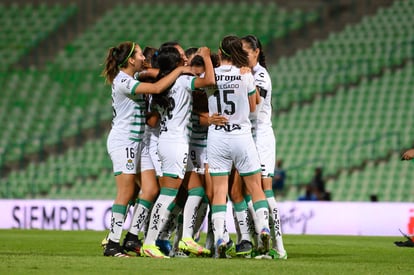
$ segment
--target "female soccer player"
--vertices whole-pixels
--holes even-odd
[[[216,256],[222,258],[226,257],[227,244],[223,238],[226,214],[226,201],[228,190],[228,180],[233,164],[244,180],[247,192],[251,194],[260,229],[260,237],[264,243],[271,237],[268,222],[268,205],[261,186],[260,174],[261,170],[259,157],[251,133],[251,124],[249,118],[249,113],[255,111],[256,105],[256,90],[252,73],[241,74],[240,68],[249,66],[247,54],[243,49],[241,40],[235,36],[225,36],[219,46],[220,66],[215,69],[216,81],[216,88],[208,92],[208,104],[210,116],[216,113],[227,117],[228,121],[225,125],[211,125],[208,132],[207,147],[207,155],[210,173],[213,185],[212,214],[212,222],[214,226],[214,237],[216,245]]]
[[[153,95],[153,103],[159,106],[159,110],[161,115],[161,123],[158,147],[158,151],[161,162],[161,168],[163,175],[159,179],[161,188],[159,196],[152,209],[150,221],[146,238],[142,247],[142,252],[144,256],[156,258],[164,258],[168,257],[161,252],[155,243],[159,233],[168,218],[169,212],[169,207],[175,198],[177,194],[186,170],[189,143],[188,130],[190,121],[191,107],[191,93],[194,89],[209,86],[214,84],[214,72],[210,57],[210,50],[205,47],[201,47],[199,54],[203,57],[206,68],[206,72],[204,78],[200,78],[192,76],[181,76],[177,80],[167,91],[160,95]],[[160,80],[168,73],[178,66],[182,64],[182,59],[179,52],[175,47],[169,46],[163,46],[159,51],[157,60],[160,71],[158,77]]]
[[[125,257],[129,256],[123,253],[119,243],[121,235],[128,202],[134,198],[135,182],[140,155],[142,136],[144,132],[145,118],[145,102],[143,96],[144,93],[156,94],[162,92],[171,85],[182,74],[191,72],[190,68],[182,66],[178,67],[162,79],[154,83],[142,83],[134,79],[134,74],[142,70],[145,58],[139,45],[133,42],[123,42],[117,46],[109,49],[105,62],[105,67],[102,73],[108,83],[112,84],[112,102],[113,112],[112,127],[107,140],[107,149],[113,163],[113,167],[117,189],[117,194],[112,207],[112,212],[110,229],[108,243],[104,251],[104,256]]]
[[[154,202],[159,192],[159,186],[157,178],[160,174],[160,165],[157,153],[156,154],[159,132],[158,113],[150,111],[151,94],[147,94],[145,99],[146,103],[145,122],[146,120],[144,138],[143,136],[140,164],[140,171],[138,176],[140,187],[139,196],[136,201],[130,227],[129,230],[124,239],[122,247],[126,252],[134,252],[139,256],[142,244],[137,235],[144,230],[148,221],[148,217]],[[153,58],[157,50],[156,48],[150,47],[144,47],[143,54],[145,58],[144,63],[145,70],[153,68]],[[156,78],[151,78],[150,76],[142,77],[142,73],[141,75],[140,82],[154,82]]]
[[[279,212],[272,188],[272,179],[274,175],[274,171],[276,154],[276,140],[273,130],[271,117],[272,113],[271,99],[272,89],[272,85],[271,80],[266,68],[265,56],[259,39],[252,35],[248,35],[241,38],[243,45],[243,49],[248,53],[249,65],[251,67],[255,82],[257,88],[261,97],[256,116],[252,122],[253,124],[252,130],[260,160],[262,169],[262,178],[261,176],[262,187],[266,196],[270,214],[270,220],[272,224],[272,249],[270,249],[269,254],[272,258],[279,259],[287,259],[287,254],[283,244],[281,225]]]

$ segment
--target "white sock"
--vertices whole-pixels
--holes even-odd
[[[256,213],[254,209],[252,199],[251,201],[250,197],[247,197],[247,203],[249,211],[249,223],[250,233],[254,242],[254,244],[257,248],[260,244],[260,240],[259,235],[261,229],[257,221],[257,218]]]
[[[261,200],[253,203],[256,215],[257,228],[259,229],[259,233],[263,228],[269,229],[269,214],[268,205],[266,200]]]
[[[267,196],[267,201],[269,206],[271,225],[272,223],[271,229],[274,236],[274,240],[272,237],[272,243],[274,249],[275,247],[278,252],[285,252],[282,235],[281,223],[280,220],[279,211],[277,205],[277,203],[273,195],[271,196],[266,194]]]
[[[150,212],[150,208],[152,207],[152,202],[147,201],[141,199],[135,206],[134,213],[129,231],[130,233],[138,236],[139,232],[141,232],[141,231],[146,223]]]
[[[204,199],[203,199],[198,209],[197,213],[196,222],[194,230],[193,238],[195,239],[195,235],[200,231],[208,212],[209,205],[208,201],[204,201]]]
[[[127,208],[125,205],[123,205],[113,204],[112,209],[111,221],[110,230],[108,238],[114,242],[119,243],[122,233],[122,229],[124,222],[125,212]]]
[[[207,227],[208,225],[206,240],[205,247],[213,251],[215,245],[214,242],[214,238],[213,227],[211,215],[212,216],[211,210],[208,215]]]
[[[182,208],[177,205],[173,202],[173,204],[172,202],[168,208],[170,212],[168,216],[168,218],[164,226],[161,230],[159,234],[158,239],[165,240],[170,239],[173,233],[176,231],[177,227],[177,223],[178,215],[180,215],[182,211]]]
[[[212,208],[212,221],[213,227],[214,241],[215,245],[219,239],[224,239],[225,222],[226,216],[226,205],[213,205]]]
[[[175,198],[178,191],[177,189],[167,188],[161,188],[159,197],[154,204],[151,212],[150,221],[148,228],[147,234],[144,243],[146,245],[155,245],[155,242],[160,232],[164,227],[168,219],[170,212],[168,208]]]
[[[175,235],[173,243],[173,248],[174,246],[175,250],[178,250],[179,245],[179,241],[182,239],[183,233],[183,214],[181,213],[180,212],[176,218],[176,226]]]
[[[199,206],[205,193],[203,187],[198,187],[192,189],[188,191],[188,197],[186,202],[185,205],[183,213],[183,232],[182,237],[185,238],[192,238],[194,233],[196,218]]]
[[[250,241],[250,233],[248,221],[248,207],[245,201],[244,200],[241,202],[237,203],[233,203],[234,208],[233,208],[235,213],[236,229],[238,228],[238,238],[237,243],[239,243],[243,240],[247,240]]]

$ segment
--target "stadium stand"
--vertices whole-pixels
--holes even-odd
[[[364,165],[365,163],[387,158],[389,154],[411,146],[413,141],[414,128],[405,126],[414,124],[414,113],[410,107],[414,95],[412,89],[414,68],[411,60],[403,68],[396,71],[386,71],[381,78],[363,81],[356,87],[340,90],[333,96],[315,99],[312,104],[301,107],[294,107],[289,112],[278,115],[277,123],[278,153],[283,156],[285,167],[293,167],[298,163],[308,164],[290,170],[294,175],[299,172],[300,176],[296,181],[304,184],[311,181],[314,166],[323,166],[326,173],[333,175],[344,169],[348,171]],[[369,188],[365,193],[362,189],[355,193],[363,192],[362,196],[368,199]],[[335,189],[337,184],[341,185],[345,183],[332,181],[330,185]],[[357,178],[355,182],[371,182],[367,176],[366,181]],[[353,193],[342,198],[349,198]],[[383,196],[390,200],[389,196]],[[395,170],[399,168],[394,165]],[[295,128],[290,126],[295,124]],[[355,200],[360,200],[358,196]]]
[[[251,30],[264,38],[275,29],[282,28],[288,30],[301,27],[306,21],[318,19],[315,13],[305,13],[298,10],[289,13],[273,4],[262,4],[230,3],[223,5],[216,3],[209,4],[210,17],[206,19],[213,29],[217,29],[216,37],[202,31],[200,23],[196,21],[198,14],[201,18],[206,6],[188,3],[183,7],[176,4],[156,4],[144,4],[138,9],[136,4],[125,5],[119,4],[105,14],[90,28],[84,31],[81,36],[60,51],[54,61],[49,63],[45,70],[33,70],[26,75],[26,71],[14,71],[2,79],[7,91],[5,104],[16,107],[11,109],[15,114],[9,124],[4,125],[3,140],[5,150],[2,163],[15,162],[24,163],[25,155],[38,153],[45,146],[57,144],[61,139],[80,135],[82,130],[99,126],[99,121],[108,121],[111,115],[109,98],[103,85],[103,79],[98,77],[107,48],[123,40],[136,40],[137,31],[135,26],[140,26],[140,37],[147,37],[149,45],[158,45],[166,40],[183,40],[183,45],[197,42],[195,38],[200,39],[198,43],[207,44],[214,48],[220,36],[236,31],[241,35],[248,30],[242,29],[219,28],[223,26],[256,26],[252,24],[228,24],[217,19],[218,14],[227,19],[238,5],[243,17],[264,20],[266,21]],[[154,26],[155,20],[170,18],[172,14],[181,20],[176,22],[181,27],[168,28],[167,22]],[[25,127],[11,129],[10,125],[14,125],[19,121],[25,121]],[[29,86],[37,91],[28,101]],[[119,25],[125,26],[123,33],[111,28]],[[28,91],[17,96],[13,95],[14,90]],[[183,36],[182,33],[193,35],[191,37]],[[16,81],[25,77],[25,82]],[[46,93],[49,97],[42,97]],[[189,37],[193,40],[184,40]],[[283,21],[287,24],[279,24]],[[9,115],[5,112],[4,117]]]
[[[76,4],[65,7],[59,4],[49,5],[42,4],[35,6],[31,4],[19,5],[15,3],[9,6],[0,3],[0,24],[2,27],[0,34],[0,56],[2,60],[0,66],[0,70],[5,70],[27,53],[30,49],[35,47],[51,33],[55,31],[60,25],[65,24],[66,21],[77,12]]]
[[[321,19],[321,13],[297,8],[288,10],[273,2],[199,2],[178,3],[161,1],[154,3],[114,4],[83,29],[77,36],[58,50],[56,56],[43,68],[9,69],[38,44],[23,43],[29,34],[24,31],[18,35],[7,31],[8,39],[20,44],[12,54],[8,48],[8,55],[0,68],[0,85],[4,87],[0,104],[0,198],[45,198],[112,199],[115,188],[105,142],[111,114],[108,90],[99,74],[107,48],[124,40],[138,41],[142,45],[157,45],[168,40],[179,40],[184,47],[207,45],[216,51],[219,38],[230,33],[240,35],[254,33],[261,39],[268,53],[276,41],[299,33]],[[323,166],[328,178],[327,187],[332,193],[332,200],[355,201],[369,200],[369,194],[377,194],[380,200],[405,201],[412,199],[409,183],[409,164],[398,162],[398,151],[413,145],[412,114],[408,104],[412,102],[414,43],[413,22],[414,0],[392,1],[392,5],[379,7],[375,15],[365,15],[360,22],[350,22],[343,30],[335,32],[290,56],[278,57],[277,63],[269,64],[273,85],[275,113],[274,124],[277,140],[278,158],[283,158],[291,187],[284,200],[296,200],[300,186],[310,181],[315,166]],[[38,5],[28,4],[16,9],[16,5],[0,5],[0,23],[10,26],[15,18],[20,18],[20,25],[31,24],[31,33],[36,33],[38,27],[44,33],[38,37],[45,40],[72,16],[83,11],[76,5]],[[25,19],[24,13],[42,14],[51,30],[47,31],[37,24]],[[0,56],[6,55],[1,45]],[[240,16],[233,16],[235,9]],[[123,26],[122,33],[117,26]]]
[[[412,16],[414,8],[410,1],[395,1],[391,7],[385,8],[380,8],[374,16],[365,16],[359,24],[347,25],[343,32],[331,33],[328,38],[322,41],[317,41],[309,48],[301,50],[294,56],[287,58],[281,58],[277,64],[270,69],[275,88],[277,102],[275,105],[280,109],[288,108],[291,104],[303,101],[308,101],[318,94],[332,92],[337,86],[356,83],[360,78],[379,74],[383,68],[401,65],[405,60],[414,58],[414,34]]]

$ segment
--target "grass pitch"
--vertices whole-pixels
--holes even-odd
[[[263,260],[234,258],[230,259],[192,258],[153,259],[140,257],[126,258],[111,258],[102,256],[102,249],[99,244],[107,232],[87,231],[51,231],[29,230],[0,230],[0,274],[198,274],[220,275],[224,274],[371,274],[414,274],[414,248],[402,248],[394,246],[393,241],[404,239],[400,236],[392,237],[327,236],[291,235],[284,235],[284,243],[289,256],[289,260]]]

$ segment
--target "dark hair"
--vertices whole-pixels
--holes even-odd
[[[111,47],[108,51],[107,56],[105,60],[105,67],[102,74],[106,79],[107,82],[112,83],[114,79],[119,72],[121,68],[126,68],[128,65],[128,58],[135,56],[135,43],[128,41],[122,43],[115,47]]]
[[[181,57],[179,52],[175,47],[171,46],[164,46],[158,50],[157,63],[158,61],[159,72],[156,78],[158,80],[169,74],[171,72],[176,68],[181,60]],[[152,96],[154,104],[161,106],[159,107],[167,108],[170,106],[169,101],[167,95],[171,87],[159,94],[155,94]]]
[[[175,41],[167,41],[169,42],[165,42],[159,47],[161,48],[170,46],[173,47],[178,45],[178,46],[180,45],[179,42]]]
[[[186,57],[188,58],[193,55],[198,51],[198,48],[196,47],[191,47],[187,49],[186,48],[185,53]]]
[[[148,67],[153,67],[153,58],[155,54],[156,56],[157,48],[147,46],[147,47],[144,48],[143,53],[143,54],[145,58],[145,66]]]
[[[221,57],[222,59],[231,61],[234,66],[238,67],[248,67],[249,65],[247,53],[243,49],[241,40],[237,36],[229,35],[224,37],[220,44],[219,48],[222,54]]]
[[[249,35],[242,37],[241,40],[247,42],[252,50],[254,50],[259,49],[260,53],[259,52],[258,60],[259,64],[265,68],[267,68],[266,65],[265,56],[263,50],[262,45],[260,41],[256,36],[252,35]]]
[[[191,61],[190,66],[204,66],[205,64],[203,58],[199,55],[195,55]]]
[[[205,64],[203,59],[200,55],[196,54],[191,61],[190,66],[204,66]],[[215,68],[219,66],[220,65],[218,55],[216,54],[211,54],[210,56],[212,63],[213,67]]]

